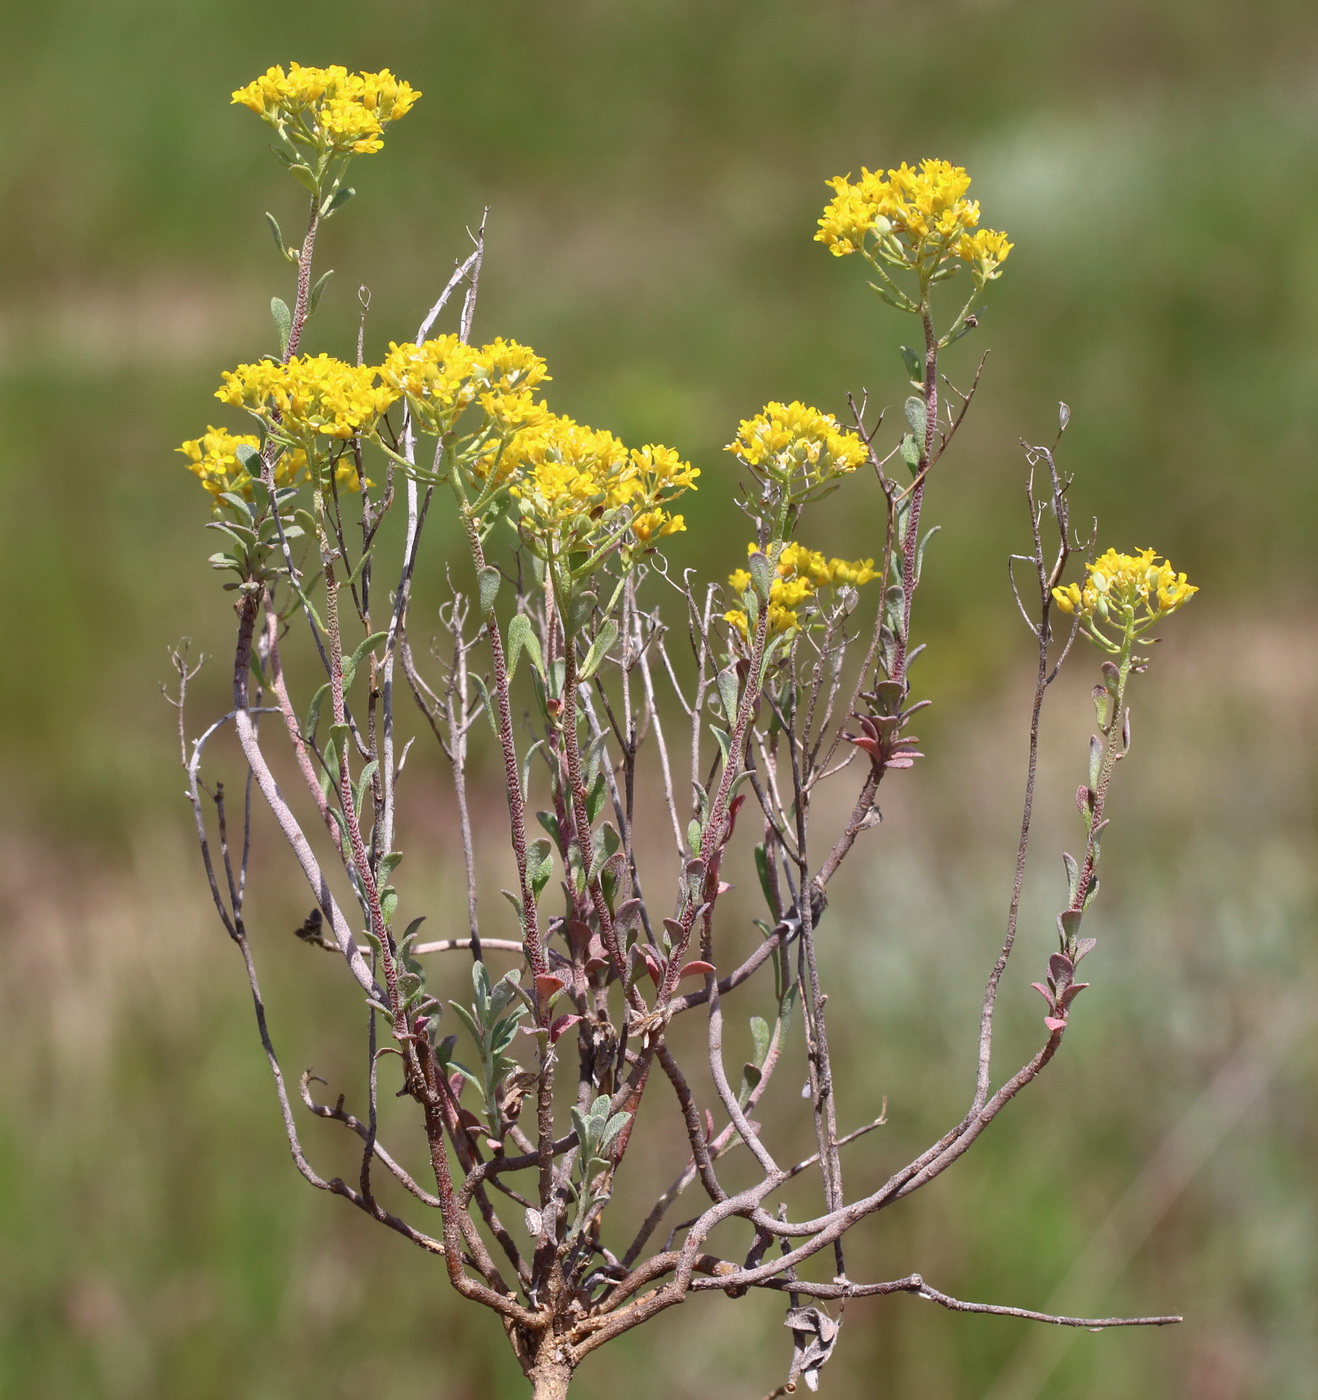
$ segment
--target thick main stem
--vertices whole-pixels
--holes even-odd
[[[559,1360],[550,1360],[533,1367],[528,1373],[533,1385],[533,1400],[565,1400],[573,1374],[571,1367]]]

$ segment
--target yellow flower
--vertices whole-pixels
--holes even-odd
[[[905,164],[884,173],[863,168],[860,180],[853,184],[849,177],[838,176],[825,182],[835,191],[820,220],[815,238],[837,256],[870,250],[892,262],[913,267],[932,256],[934,266],[955,257],[971,265],[981,280],[990,280],[1012,247],[1003,234],[988,230],[970,233],[979,224],[979,202],[965,197],[971,180],[965,169],[942,160],[925,159],[916,170]]]
[[[214,396],[234,406],[242,407],[267,422],[279,437],[306,447],[318,436],[344,440],[369,434],[400,393],[392,385],[376,383],[381,372],[374,366],[352,366],[322,353],[317,356],[295,356],[284,364],[268,360],[238,366],[236,370],[223,372],[224,383]]]
[[[1162,617],[1178,609],[1199,590],[1188,583],[1185,573],[1176,573],[1170,564],[1149,548],[1131,556],[1110,549],[1086,566],[1087,576],[1083,585],[1071,584],[1052,590],[1059,610],[1079,618],[1095,641],[1108,650],[1121,649],[1102,630],[1105,626],[1118,630],[1128,641],[1147,630]]]
[[[449,334],[419,344],[391,342],[380,372],[383,382],[408,401],[417,429],[441,435],[451,430],[458,417],[478,396],[482,388],[473,377],[478,358],[477,350],[463,343],[457,335]]]
[[[850,561],[834,558],[826,560],[824,555],[795,542],[787,542],[779,552],[769,595],[768,628],[772,636],[800,625],[799,610],[818,590],[827,587],[858,586],[879,577],[873,566],[874,560]],[[748,570],[738,569],[729,575],[729,585],[740,595],[752,587],[752,577]],[[724,619],[738,629],[744,637],[748,635],[748,621],[746,611],[738,609],[724,613]],[[758,546],[753,540],[747,547],[748,554],[756,553]]]
[[[419,431],[441,435],[451,432],[465,409],[477,401],[485,412],[488,428],[499,438],[540,422],[548,413],[543,404],[537,404],[530,391],[549,378],[544,361],[529,348],[501,338],[479,349],[466,345],[457,335],[447,334],[419,344],[392,342],[380,371],[383,381],[407,399]],[[482,456],[488,471],[490,450],[498,454],[498,443],[482,446]]]
[[[874,560],[870,558],[863,561],[848,562],[838,559],[829,560],[830,582],[835,586],[848,586],[857,587],[871,581],[879,576],[874,567]]]
[[[625,446],[608,430],[595,430],[562,416],[552,415],[516,444],[515,476],[511,491],[519,502],[522,518],[539,534],[562,537],[573,527],[578,535],[583,525],[588,527],[592,516],[598,520],[610,503],[610,495],[621,487],[630,456]]]
[[[551,379],[544,360],[528,347],[513,341],[505,341],[501,337],[477,351],[472,362],[472,376],[482,388],[507,393],[515,390],[528,391]]]
[[[595,550],[613,537],[631,553],[635,545],[647,547],[660,538],[685,529],[684,517],[672,514],[665,508],[693,485],[699,473],[670,448],[658,444],[630,450],[610,432],[586,427],[568,418],[546,413],[542,421],[516,434],[503,450],[501,473],[511,473],[511,493],[518,502],[523,530],[533,540],[571,550]]]
[[[349,74],[344,67],[315,68],[291,63],[287,73],[278,65],[232,94],[232,102],[248,107],[277,129],[287,141],[335,156],[369,153],[381,150],[384,124],[398,119],[409,111],[421,94],[386,69],[376,73]]]
[[[768,614],[767,632],[770,637],[795,629],[799,624],[797,612],[771,599]],[[747,614],[741,610],[730,610],[723,615],[724,620],[736,628],[745,639],[749,634],[749,624]]]
[[[834,417],[796,401],[787,405],[773,401],[751,420],[742,420],[736,439],[725,448],[758,475],[786,481],[801,473],[810,485],[854,470],[869,458],[866,446],[856,434],[841,428]]]
[[[210,426],[200,439],[186,441],[176,450],[188,459],[188,466],[211,495],[218,498],[222,493],[236,493],[250,500],[253,476],[238,460],[237,449],[242,446],[255,451],[260,447],[259,438],[253,435],[235,435],[224,429]],[[292,485],[306,474],[307,460],[303,451],[286,448],[274,463],[276,486]]]
[[[685,531],[684,515],[671,515],[663,509],[654,509],[635,516],[630,523],[630,530],[635,539],[643,545],[648,545],[653,541],[671,534]]]
[[[1007,240],[1005,234],[987,229],[981,229],[974,233],[962,234],[956,245],[956,255],[973,266],[980,280],[986,282],[1000,277],[1000,266],[1014,245]]]

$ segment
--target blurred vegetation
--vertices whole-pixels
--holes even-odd
[[[522,1385],[491,1320],[456,1308],[434,1263],[303,1186],[287,1162],[237,963],[204,905],[179,787],[165,648],[182,636],[221,656],[230,632],[201,528],[206,502],[171,450],[225,412],[209,396],[221,369],[269,344],[268,298],[288,284],[259,213],[296,225],[301,196],[266,153],[263,128],[227,94],[274,61],[393,67],[426,95],[379,155],[353,168],[363,197],[330,226],[321,254],[336,276],[313,330],[313,348],[347,349],[366,284],[372,345],[411,334],[487,205],[490,235],[477,332],[527,340],[551,362],[554,406],[636,441],[671,441],[705,471],[683,558],[717,576],[738,556],[722,443],[769,397],[843,407],[848,389],[900,400],[899,320],[810,239],[829,175],[936,154],[968,165],[987,219],[1017,242],[977,340],[964,341],[949,370],[967,380],[979,346],[992,346],[982,394],[929,507],[940,524],[919,622],[932,646],[917,679],[935,699],[929,760],[891,804],[871,868],[838,911],[833,979],[864,991],[845,1018],[860,1113],[887,1092],[893,1121],[850,1160],[874,1174],[959,1116],[969,1092],[974,1008],[1002,923],[1023,739],[1026,651],[1002,561],[1023,539],[1021,438],[1051,441],[1059,398],[1074,409],[1064,449],[1079,514],[1101,517],[1103,542],[1163,550],[1203,588],[1138,688],[1135,744],[1109,838],[1096,977],[1058,1064],[934,1190],[873,1223],[850,1262],[856,1277],[894,1277],[915,1267],[960,1296],[1098,1312],[1185,1310],[1176,1332],[1068,1337],[1002,1319],[957,1318],[907,1298],[851,1306],[830,1393],[1002,1400],[1094,1400],[1114,1394],[1302,1400],[1318,1367],[1313,1030],[1315,595],[1318,409],[1318,16],[1281,4],[1051,0],[759,0],[755,5],[666,0],[274,6],[249,0],[52,0],[5,16],[8,98],[21,130],[0,146],[0,390],[4,615],[4,989],[8,1071],[0,1084],[0,1397],[94,1398],[517,1396]],[[779,1380],[789,1342],[772,1299],[680,1308],[582,1370],[582,1395],[758,1396]],[[1009,980],[1002,1064],[1038,1030],[1026,982],[1051,939],[1047,910],[1088,724],[1082,660],[1060,698],[1029,946]],[[260,872],[276,1026],[290,1068],[327,1059],[320,994],[290,938],[302,898],[276,868]],[[841,507],[814,527],[830,552],[877,553],[866,518]],[[223,665],[215,665],[194,714],[222,707]]]

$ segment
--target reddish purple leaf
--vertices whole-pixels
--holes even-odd
[[[558,1017],[554,1020],[549,1029],[549,1037],[551,1045],[556,1043],[563,1033],[578,1022],[582,1021],[583,1017],[578,1014],[571,1014]]]

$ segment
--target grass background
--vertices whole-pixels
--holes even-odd
[[[271,5],[54,0],[2,19],[12,136],[0,146],[0,437],[4,773],[0,1121],[0,1396],[169,1398],[517,1396],[521,1383],[490,1318],[463,1314],[431,1262],[300,1183],[287,1162],[236,961],[202,901],[162,682],[172,641],[221,655],[232,624],[206,561],[205,502],[171,450],[222,413],[209,396],[220,369],[267,347],[269,295],[288,292],[260,211],[296,228],[301,200],[228,92],[275,61],[393,67],[426,94],[380,155],[354,168],[361,199],[330,226],[319,253],[336,271],[313,348],[346,349],[365,283],[374,347],[411,332],[487,204],[491,231],[476,332],[527,340],[551,361],[554,406],[634,440],[671,441],[705,470],[685,557],[715,575],[733,562],[721,444],[768,397],[841,405],[849,388],[899,398],[898,318],[864,293],[858,270],[810,243],[828,175],[937,154],[969,166],[988,221],[1017,242],[978,341],[993,348],[982,394],[930,508],[940,525],[922,605],[930,759],[898,797],[838,920],[830,974],[849,991],[844,1035],[857,1113],[887,1092],[893,1123],[854,1159],[861,1181],[960,1115],[969,1086],[974,1008],[1005,905],[1029,661],[1002,564],[1022,540],[1020,439],[1050,439],[1059,398],[1074,409],[1064,451],[1078,503],[1121,548],[1153,543],[1203,586],[1139,687],[1135,751],[1117,798],[1093,978],[1060,1061],[952,1174],[863,1233],[852,1272],[888,1278],[915,1268],[959,1295],[1089,1312],[1185,1310],[1176,1332],[1067,1336],[1006,1320],[955,1317],[906,1298],[855,1304],[825,1384],[836,1395],[1091,1400],[1117,1393],[1223,1400],[1306,1397],[1318,1359],[1313,916],[1315,643],[1312,624],[1318,295],[1318,21],[1283,4],[937,0],[918,6],[848,0],[679,0]],[[757,1397],[781,1380],[787,1344],[776,1303],[753,1299],[681,1308],[582,1370],[582,1395]],[[1049,736],[1034,920],[1004,1001],[1004,1054],[1032,1043],[1057,844],[1075,837],[1068,797],[1083,761],[1085,686],[1077,668]],[[288,1066],[328,1058],[325,1002],[284,930],[303,915],[288,878],[263,871],[258,927]],[[871,520],[841,505],[816,526],[832,553],[874,553]],[[222,666],[213,667],[197,707],[222,708]]]

